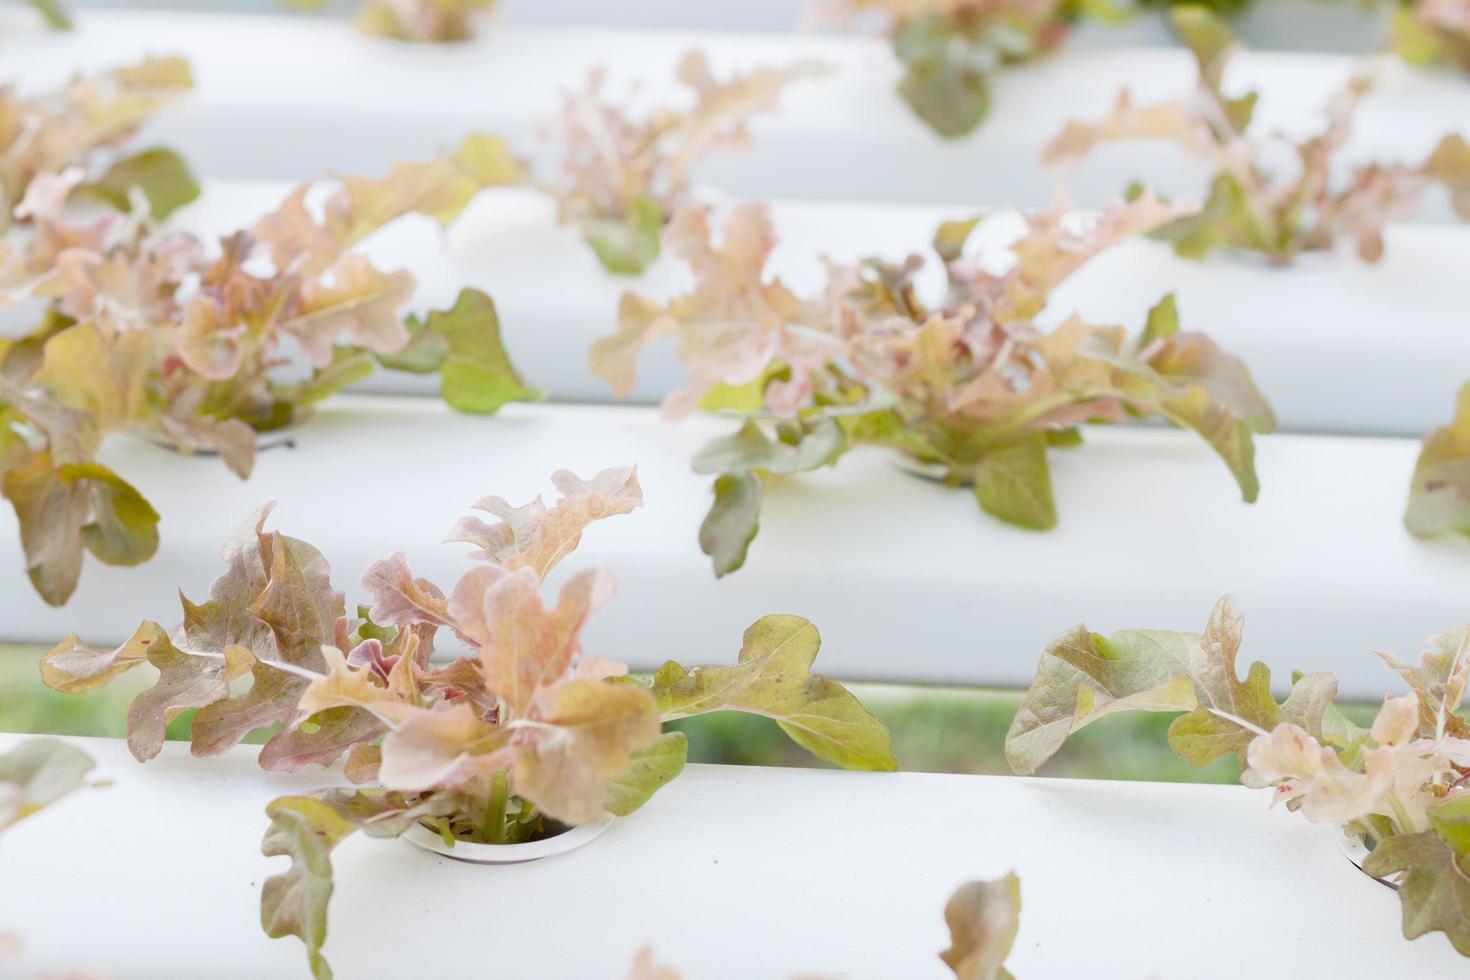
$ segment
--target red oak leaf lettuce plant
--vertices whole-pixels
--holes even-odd
[[[740,568],[757,529],[763,485],[768,478],[825,467],[858,445],[885,446],[939,473],[948,484],[971,485],[982,509],[1009,523],[1039,529],[1054,527],[1056,516],[1047,461],[1048,447],[1076,443],[1086,422],[1118,422],[1132,416],[1156,417],[1196,430],[1224,459],[1249,502],[1258,494],[1251,433],[1271,431],[1275,418],[1242,364],[1204,335],[1181,330],[1172,296],[1157,305],[1138,337],[1128,339],[1122,327],[1088,325],[1075,315],[1050,332],[1035,324],[1053,290],[1107,246],[1172,219],[1178,211],[1147,195],[1080,225],[1062,210],[1026,217],[1026,233],[1010,247],[1010,265],[997,274],[964,248],[976,220],[942,224],[933,245],[948,275],[948,290],[936,303],[919,297],[914,278],[925,261],[916,255],[896,264],[873,258],[853,266],[829,265],[829,285],[819,297],[799,296],[763,270],[777,240],[765,205],[745,203],[730,213],[722,243],[713,243],[706,211],[689,207],[676,216],[664,240],[695,272],[694,291],[661,304],[629,292],[622,297],[616,333],[596,341],[590,352],[591,369],[623,395],[633,385],[635,360],[643,347],[673,333],[691,383],[664,399],[663,414],[676,419],[702,407],[734,410],[745,416],[737,433],[710,442],[694,458],[695,471],[715,476],[715,501],[699,535],[718,576]]]
[[[1021,904],[1020,880],[1014,872],[993,881],[978,880],[964,883],[948,899],[943,913],[950,935],[950,946],[939,953],[940,958],[953,972],[957,980],[1014,980],[1004,965],[1018,935]],[[652,947],[643,947],[636,956],[627,980],[683,980],[677,970],[654,963]]]
[[[1415,535],[1427,536],[1449,531],[1470,535],[1470,383],[1459,391],[1454,418],[1449,424],[1433,431],[1424,439],[1412,478],[1407,509],[1404,520],[1406,528]]]
[[[1327,108],[1327,125],[1320,133],[1297,144],[1278,135],[1263,140],[1248,133],[1258,95],[1254,91],[1232,98],[1223,91],[1224,72],[1238,45],[1225,23],[1201,6],[1180,6],[1171,10],[1173,21],[1199,63],[1199,82],[1194,100],[1145,106],[1135,105],[1125,89],[1110,116],[1096,123],[1070,122],[1044,151],[1044,160],[1064,171],[1075,166],[1102,142],[1124,140],[1171,140],[1217,167],[1204,208],[1157,229],[1153,236],[1170,243],[1181,256],[1199,258],[1219,247],[1258,252],[1283,265],[1303,251],[1331,249],[1340,236],[1351,236],[1362,259],[1375,262],[1383,253],[1383,226],[1389,221],[1410,215],[1431,185],[1444,185],[1460,215],[1470,220],[1470,145],[1459,135],[1446,136],[1422,164],[1370,164],[1356,168],[1345,185],[1333,179],[1333,160],[1351,134],[1353,114],[1372,86],[1366,74],[1353,78]],[[1291,149],[1296,166],[1283,170],[1266,164],[1283,143]]]
[[[1073,23],[1084,13],[1116,16],[1107,0],[850,0],[827,0],[816,5],[816,19],[841,23],[877,19],[892,41],[894,53],[905,68],[897,90],[919,118],[941,136],[957,139],[973,131],[987,116],[991,103],[991,76],[999,69],[1045,55],[1063,43]]]
[[[785,88],[792,82],[826,72],[818,62],[801,62],[786,68],[760,68],[722,80],[715,78],[703,53],[690,50],[679,62],[675,76],[693,94],[693,105],[686,109],[656,107],[637,115],[630,108],[633,92],[620,103],[605,99],[605,73],[600,69],[592,70],[583,89],[567,96],[561,113],[545,127],[546,136],[560,148],[560,164],[555,177],[541,186],[556,198],[559,222],[578,226],[605,269],[616,274],[640,274],[659,254],[660,233],[673,213],[690,199],[689,169],[710,152],[743,150],[751,143],[747,125],[753,116],[773,110]]]
[[[1470,676],[1470,626],[1435,635],[1417,667],[1380,652],[1379,657],[1411,687],[1405,696],[1387,697],[1370,729],[1355,727],[1333,704],[1338,682],[1329,672],[1295,678],[1288,698],[1279,704],[1271,693],[1269,668],[1253,662],[1242,682],[1236,667],[1244,618],[1228,595],[1217,604],[1202,634],[1130,629],[1105,637],[1080,627],[1051,642],[1006,737],[1006,756],[1017,773],[1031,773],[1053,755],[1070,734],[1106,715],[1131,710],[1178,712],[1167,734],[1171,748],[1196,767],[1233,753],[1245,767],[1242,783],[1272,790],[1272,799],[1314,822],[1336,824],[1371,849],[1363,870],[1397,884],[1406,939],[1441,930],[1459,952],[1470,957],[1470,727],[1457,713]]]
[[[45,655],[41,667],[44,682],[61,691],[87,691],[146,661],[159,671],[158,683],[135,699],[128,716],[128,745],[140,761],[158,755],[167,721],[184,709],[198,708],[190,729],[194,754],[222,753],[254,730],[280,725],[259,753],[264,769],[290,771],[343,758],[346,777],[363,786],[274,800],[263,851],[292,857],[292,869],[265,882],[261,920],[270,936],[298,935],[306,944],[315,976],[330,975],[321,953],[331,886],[329,852],[351,832],[396,838],[418,822],[453,840],[502,844],[537,839],[571,825],[632,813],[684,768],[687,742],[682,732],[661,732],[662,722],[717,710],[749,711],[774,719],[793,740],[824,760],[854,769],[894,770],[888,732],[843,686],[810,671],[820,640],[812,623],[793,615],[766,616],[747,629],[736,665],[687,667],[668,661],[648,683],[627,677],[627,666],[583,651],[579,635],[589,616],[612,596],[613,580],[606,571],[581,570],[565,580],[554,608],[542,604],[544,577],[575,548],[589,523],[640,507],[643,498],[633,469],[609,469],[585,481],[565,471],[552,475],[562,497],[548,508],[539,497],[521,508],[491,496],[475,505],[499,520],[463,519],[449,538],[474,545],[476,562],[448,592],[412,574],[402,552],[369,565],[361,580],[372,601],[350,617],[324,557],[308,543],[265,529],[267,507],[242,526],[223,549],[227,568],[202,604],[184,600],[184,623],[172,633],[149,621],[115,651],[92,649],[71,636]],[[448,664],[430,661],[443,634],[469,652]],[[249,673],[249,688],[237,693],[231,682]]]
[[[160,218],[198,196],[199,188],[180,156],[169,149],[153,148],[123,157],[116,152],[153,113],[188,91],[193,83],[188,63],[178,58],[154,58],[89,77],[77,77],[59,89],[24,96],[12,85],[0,87],[0,233],[15,221],[26,222],[34,210],[43,209],[58,185],[48,176],[66,171],[76,174],[67,191],[127,209],[129,188],[141,187],[154,214]]]
[[[409,272],[381,272],[353,247],[385,224],[412,211],[448,224],[478,190],[515,172],[498,140],[471,136],[456,153],[429,162],[398,165],[383,179],[346,177],[316,212],[305,203],[311,187],[305,183],[251,229],[227,236],[214,251],[191,235],[152,227],[141,200],[133,214],[72,224],[58,208],[76,174],[57,176],[58,192],[31,213],[35,237],[22,248],[0,249],[0,301],[46,300],[46,313],[31,334],[0,343],[0,489],[16,511],[29,577],[45,601],[60,605],[72,594],[80,575],[84,549],[108,564],[133,565],[150,558],[157,546],[157,514],[135,488],[98,460],[99,448],[114,433],[141,433],[185,452],[213,451],[242,479],[252,471],[258,435],[301,419],[315,402],[371,373],[375,364],[419,372],[441,371],[443,397],[461,411],[492,412],[507,400],[531,397],[505,355],[490,297],[467,289],[451,309],[404,321],[400,312],[414,290]]]

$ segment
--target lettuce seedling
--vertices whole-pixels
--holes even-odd
[[[171,149],[151,148],[129,156],[118,156],[115,151],[135,134],[142,123],[193,87],[188,63],[178,58],[154,58],[90,77],[78,77],[56,90],[23,97],[14,86],[0,87],[0,233],[17,220],[27,222],[31,211],[46,206],[41,198],[55,192],[56,184],[43,181],[35,199],[27,198],[36,179],[74,167],[78,176],[67,192],[101,201],[126,210],[130,188],[141,188],[154,214],[160,218],[197,197],[200,189],[181,157]]]
[[[632,388],[636,358],[643,347],[672,333],[691,383],[664,399],[664,415],[679,419],[699,407],[737,411],[745,417],[737,433],[710,442],[694,458],[695,471],[716,476],[714,504],[699,533],[718,576],[739,568],[756,533],[765,479],[831,465],[847,450],[863,444],[888,447],[934,470],[950,485],[971,485],[982,509],[1009,523],[1041,530],[1057,523],[1047,459],[1048,447],[1077,443],[1082,424],[1154,416],[1197,431],[1225,460],[1248,502],[1258,495],[1251,433],[1272,431],[1275,418],[1242,364],[1201,333],[1182,331],[1172,295],[1156,305],[1139,335],[1130,341],[1121,327],[1088,325],[1075,315],[1049,333],[1035,324],[1053,290],[1103,249],[1173,218],[1179,211],[1146,194],[1132,203],[1113,206],[1085,228],[1067,218],[1063,208],[1030,216],[1005,272],[992,272],[964,247],[978,219],[941,225],[933,246],[948,275],[947,294],[932,304],[918,295],[914,278],[925,262],[916,255],[897,263],[872,258],[851,267],[829,263],[829,284],[820,296],[802,297],[763,271],[777,240],[766,205],[747,202],[730,213],[722,244],[713,243],[707,213],[691,206],[677,214],[664,243],[692,267],[694,291],[661,304],[628,292],[622,298],[616,332],[595,342],[589,355],[593,373],[608,380],[620,396]]]
[[[1020,880],[1014,872],[994,881],[977,880],[965,883],[954,892],[946,903],[944,915],[951,939],[950,946],[938,955],[953,972],[957,980],[1014,980],[1004,965],[1018,933],[1021,903]],[[636,956],[627,980],[683,980],[677,970],[654,963],[652,947],[644,946]]]
[[[1218,247],[1260,252],[1283,265],[1300,252],[1331,249],[1341,236],[1351,236],[1362,259],[1375,263],[1384,252],[1383,229],[1386,222],[1412,213],[1424,193],[1435,183],[1445,187],[1458,214],[1470,220],[1470,145],[1459,135],[1447,135],[1421,165],[1373,164],[1358,167],[1343,187],[1332,179],[1333,159],[1351,134],[1353,114],[1372,85],[1367,75],[1355,76],[1328,106],[1326,127],[1317,135],[1295,144],[1278,135],[1263,140],[1247,134],[1259,93],[1230,97],[1222,90],[1225,68],[1239,46],[1225,23],[1201,6],[1173,7],[1170,17],[1196,58],[1200,79],[1193,101],[1137,106],[1125,88],[1110,116],[1097,123],[1070,122],[1043,152],[1046,162],[1064,171],[1075,166],[1101,142],[1146,139],[1173,141],[1213,163],[1216,169],[1204,207],[1155,230],[1154,236],[1171,244],[1179,255],[1199,259]],[[1288,173],[1279,172],[1265,163],[1285,142],[1298,164]]]
[[[1404,520],[1406,528],[1415,535],[1427,536],[1449,531],[1470,534],[1470,383],[1459,391],[1455,415],[1450,424],[1433,431],[1424,439],[1412,478],[1407,509]]]
[[[1398,54],[1410,63],[1428,65],[1448,62],[1470,72],[1470,3],[1465,0],[1398,0],[1392,28],[1392,46]]]
[[[30,579],[47,603],[64,604],[78,582],[84,549],[108,564],[131,565],[147,560],[156,550],[158,515],[134,487],[98,461],[98,448],[114,433],[137,432],[186,452],[213,451],[242,479],[253,467],[258,434],[301,420],[314,403],[371,373],[375,365],[422,372],[440,371],[445,401],[466,412],[492,412],[507,400],[534,397],[509,363],[489,296],[466,289],[451,309],[404,321],[400,311],[413,292],[413,277],[405,271],[380,272],[354,246],[389,222],[413,211],[449,224],[483,186],[510,181],[517,171],[498,140],[477,135],[440,160],[397,165],[385,179],[345,177],[316,214],[305,204],[311,185],[305,183],[251,229],[228,235],[214,252],[192,235],[153,228],[140,199],[131,217],[110,215],[90,223],[72,224],[60,209],[78,174],[43,175],[34,182],[55,188],[27,196],[34,235],[21,247],[0,241],[0,304],[36,297],[48,301],[47,312],[31,335],[0,343],[0,490],[16,510]],[[310,372],[292,377],[287,352],[298,349]]]
[[[1111,19],[1120,15],[1107,0],[828,0],[817,5],[819,19],[843,22],[877,17],[892,41],[894,53],[905,69],[897,90],[919,118],[941,136],[954,139],[971,133],[987,116],[991,102],[990,78],[999,68],[1029,61],[1052,51],[1064,41],[1072,25],[1084,12]]]
[[[403,552],[370,564],[360,582],[373,601],[350,617],[325,559],[311,544],[265,529],[268,506],[245,523],[224,546],[226,569],[202,604],[184,599],[184,623],[172,633],[149,621],[115,651],[92,649],[72,635],[45,655],[40,670],[49,687],[74,692],[93,688],[146,661],[160,671],[157,683],[134,700],[128,716],[128,746],[140,761],[159,754],[167,721],[186,708],[199,708],[190,730],[195,755],[221,753],[255,730],[280,725],[259,753],[262,767],[280,772],[343,761],[347,778],[370,788],[329,790],[271,802],[264,853],[292,857],[292,869],[265,882],[261,917],[269,936],[300,935],[318,978],[330,975],[321,953],[331,888],[330,849],[353,832],[393,838],[422,822],[451,840],[506,843],[537,839],[608,813],[630,815],[683,769],[687,743],[682,732],[661,732],[662,722],[725,709],[771,717],[793,740],[823,760],[852,769],[895,770],[888,732],[845,687],[810,671],[821,641],[813,624],[795,615],[767,615],[746,630],[736,665],[685,667],[670,660],[647,682],[629,678],[626,665],[582,651],[580,633],[588,618],[613,595],[609,573],[584,569],[564,580],[555,608],[543,606],[543,580],[577,545],[588,524],[641,507],[642,494],[634,468],[606,469],[587,481],[563,470],[551,476],[562,497],[549,508],[539,497],[520,508],[491,496],[474,505],[497,520],[467,517],[454,526],[448,540],[473,544],[476,564],[447,592],[412,574]],[[442,630],[470,652],[446,665],[429,660]],[[230,682],[249,673],[250,688],[235,694]]]
[[[1051,642],[1006,737],[1006,756],[1017,773],[1032,773],[1059,749],[1068,736],[1105,715],[1131,710],[1180,713],[1169,728],[1168,743],[1181,758],[1197,767],[1233,753],[1245,767],[1241,780],[1248,786],[1273,789],[1272,799],[1314,822],[1337,824],[1372,848],[1363,869],[1398,885],[1406,939],[1441,930],[1460,953],[1470,957],[1470,849],[1470,726],[1456,713],[1470,678],[1470,626],[1432,636],[1418,667],[1378,654],[1412,689],[1405,696],[1387,697],[1370,730],[1355,727],[1333,704],[1338,682],[1329,672],[1296,677],[1287,700],[1278,704],[1271,692],[1269,668],[1254,662],[1242,682],[1236,668],[1244,618],[1229,595],[1217,603],[1203,634],[1130,629],[1105,637],[1080,627]]]
[[[749,144],[748,122],[755,115],[773,110],[785,88],[794,81],[825,74],[825,66],[808,60],[783,69],[760,68],[722,80],[715,78],[703,53],[690,50],[676,68],[676,78],[690,90],[694,103],[689,109],[654,108],[636,117],[625,105],[604,98],[605,72],[594,68],[582,90],[566,96],[561,113],[545,125],[546,136],[561,150],[557,176],[541,186],[556,199],[559,223],[578,226],[604,268],[615,274],[638,275],[658,256],[660,235],[670,216],[690,199],[689,169],[710,152],[744,150]]]

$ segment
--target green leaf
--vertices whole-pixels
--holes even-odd
[[[711,440],[695,454],[691,466],[698,474],[736,474],[760,471],[783,475],[813,470],[834,461],[847,446],[842,429],[831,419],[821,418],[808,425],[787,423],[778,429],[778,438],[772,439],[755,419],[746,419],[736,433]]]
[[[959,980],[1013,980],[1013,975],[1004,968],[1004,962],[1011,951],[1018,933],[1021,904],[1020,880],[1013,872],[996,881],[972,881],[961,886],[949,899],[945,908],[945,918],[951,937],[950,947],[938,954]]]
[[[608,785],[605,809],[618,816],[627,816],[642,807],[657,791],[677,777],[684,769],[687,759],[688,741],[684,732],[665,732],[656,743],[649,747],[630,754],[631,769]]]
[[[38,454],[25,465],[4,474],[4,495],[9,498],[17,515],[28,574],[38,593],[51,605],[62,605],[69,599],[79,580],[84,547],[109,564],[136,565],[156,553],[158,515],[137,491],[110,470],[96,463],[72,463],[53,468],[49,454]]]
[[[1252,664],[1244,681],[1238,678],[1236,664],[1243,620],[1230,596],[1220,599],[1203,634],[1125,629],[1106,638],[1080,627],[1054,640],[1043,655],[1036,674],[1006,737],[1006,757],[1016,772],[1031,774],[1060,748],[1068,736],[1107,714],[1130,710],[1188,713],[1176,718],[1169,731],[1170,746],[1185,760],[1198,767],[1231,752],[1242,753],[1258,730],[1271,731],[1282,718],[1284,709],[1270,695],[1270,670],[1260,661]],[[1290,715],[1310,730],[1321,732],[1327,678],[1310,674],[1296,683]]]
[[[1139,338],[1138,346],[1142,349],[1157,341],[1175,336],[1180,330],[1180,319],[1175,294],[1169,293],[1149,311],[1144,329]]]
[[[719,475],[714,484],[715,501],[700,526],[698,538],[702,552],[710,557],[716,577],[721,577],[742,567],[746,559],[749,547],[758,532],[762,489],[761,476],[748,472]]]
[[[141,189],[147,199],[153,219],[162,221],[175,211],[197,199],[202,189],[180,154],[168,148],[153,148],[116,161],[98,180],[80,186],[74,193],[96,197],[123,211],[130,208],[129,193],[135,187]]]
[[[69,30],[73,29],[73,23],[62,0],[26,0],[30,5],[40,12],[49,27],[54,30]]]
[[[261,927],[270,938],[297,935],[306,946],[309,967],[315,980],[330,980],[333,974],[321,950],[327,931],[327,908],[333,889],[330,854],[337,844],[357,830],[356,826],[339,815],[334,808],[313,797],[283,797],[269,804],[265,813],[272,821],[260,848],[265,856],[290,856],[292,863],[290,870],[267,879],[261,889]]]
[[[450,310],[430,312],[424,329],[442,338],[447,348],[441,368],[441,394],[446,403],[459,411],[477,414],[492,414],[507,402],[538,400],[542,393],[525,385],[504,348],[497,314],[492,299],[481,290],[463,289]]]
[[[1449,424],[1433,431],[1425,438],[1413,472],[1404,524],[1410,532],[1417,535],[1428,535],[1450,530],[1470,534],[1470,383],[1459,391],[1454,418]]]
[[[98,558],[109,565],[132,566],[144,562],[156,552],[159,539],[157,529],[160,516],[139,492],[115,473],[99,463],[63,465],[57,469],[58,478],[63,485],[73,485],[85,481],[90,485],[92,521],[81,528],[82,542]]]
[[[619,275],[639,275],[659,256],[660,238],[667,217],[657,202],[649,196],[641,196],[634,200],[620,222],[610,220],[597,222],[588,226],[584,237],[607,272]]]
[[[974,493],[982,509],[993,516],[1017,526],[1038,530],[1050,529],[1056,525],[1057,518],[1046,454],[1047,441],[1043,434],[1035,434],[1024,441],[992,450],[982,457],[975,469]]]
[[[773,718],[792,740],[821,759],[851,769],[891,771],[896,769],[887,728],[867,711],[855,697],[839,684],[809,670],[820,647],[820,635],[810,622],[795,615],[769,615],[746,629],[737,667],[697,666],[688,669],[671,660],[663,665],[654,677],[653,688],[665,721],[720,710],[744,711]]]
[[[897,90],[918,116],[940,135],[949,138],[958,138],[974,130],[988,114],[991,101],[988,78],[977,66],[976,49],[939,14],[927,14],[902,24],[894,37],[894,53],[907,67]]]
[[[373,837],[388,838],[400,836],[421,819],[452,814],[462,803],[457,793],[436,793],[417,798],[385,790],[346,790],[336,789],[305,796],[280,797],[265,808],[271,824],[260,846],[265,857],[290,856],[291,869],[266,879],[261,891],[261,924],[268,937],[298,936],[306,946],[309,967],[315,980],[330,980],[333,974],[321,950],[327,938],[327,907],[333,891],[331,852],[343,840],[359,830]]]
[[[1455,848],[1465,842],[1465,821],[1470,818],[1470,799],[1463,798],[1430,810],[1433,829],[1415,834],[1397,834],[1380,841],[1364,861],[1363,870],[1377,877],[1396,880],[1402,908],[1402,934],[1411,940],[1435,931],[1443,932],[1460,955],[1470,956],[1470,857]]]

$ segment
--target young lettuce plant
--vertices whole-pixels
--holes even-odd
[[[1428,536],[1449,531],[1470,534],[1470,383],[1459,391],[1455,415],[1451,423],[1432,432],[1425,438],[1413,473],[1404,524],[1415,535]]]
[[[74,168],[78,177],[70,192],[126,209],[131,187],[142,189],[154,214],[160,218],[197,197],[200,189],[180,156],[172,150],[154,147],[126,157],[115,153],[158,110],[190,90],[193,81],[187,62],[178,58],[154,58],[89,77],[78,77],[56,90],[23,97],[13,86],[0,87],[0,233],[17,220],[25,222],[34,203],[26,199],[36,179]],[[44,183],[37,193],[47,193]]]
[[[557,200],[559,223],[578,226],[604,268],[615,274],[638,275],[659,255],[660,234],[674,211],[689,201],[689,170],[710,152],[744,150],[750,143],[748,124],[753,116],[774,110],[783,91],[791,82],[824,74],[827,69],[818,62],[801,62],[786,68],[758,68],[722,81],[714,76],[703,53],[690,50],[676,68],[676,78],[691,91],[694,102],[690,109],[655,108],[637,117],[627,108],[604,97],[605,73],[599,69],[592,70],[583,89],[566,97],[561,113],[545,127],[547,138],[559,145],[561,157],[557,175],[542,186]]]
[[[813,624],[795,615],[766,616],[747,629],[736,665],[685,667],[670,660],[647,683],[627,677],[627,666],[583,651],[579,635],[589,616],[612,596],[613,580],[606,571],[582,570],[564,581],[555,608],[543,606],[543,581],[594,521],[635,510],[643,501],[635,469],[608,469],[585,481],[564,470],[551,476],[562,497],[548,508],[539,497],[521,508],[491,496],[474,505],[499,520],[462,519],[448,539],[473,544],[478,562],[447,592],[413,575],[402,552],[369,565],[361,580],[373,602],[349,617],[326,560],[311,544],[265,529],[267,507],[232,535],[223,552],[227,568],[201,605],[184,599],[184,623],[171,634],[149,621],[115,651],[92,649],[71,636],[43,657],[42,679],[58,691],[87,691],[146,661],[159,670],[159,682],[136,698],[128,715],[128,747],[140,761],[159,754],[167,721],[184,709],[199,708],[191,726],[192,750],[198,756],[221,753],[255,730],[281,725],[259,753],[263,768],[285,772],[342,758],[347,778],[369,788],[335,789],[273,801],[263,851],[292,857],[292,869],[265,882],[261,918],[269,936],[301,936],[316,977],[331,975],[321,953],[331,886],[330,850],[352,832],[393,838],[422,823],[452,840],[507,844],[553,835],[562,826],[632,813],[683,769],[688,744],[682,732],[661,732],[662,722],[725,709],[771,717],[797,743],[825,761],[853,769],[894,770],[888,731],[844,687],[810,670],[821,641]],[[442,629],[470,653],[444,666],[429,660]],[[231,681],[249,672],[249,690],[232,693]]]
[[[1101,142],[1146,139],[1172,141],[1215,164],[1216,170],[1204,208],[1159,228],[1153,236],[1171,244],[1179,255],[1199,259],[1218,247],[1260,252],[1282,265],[1303,251],[1330,250],[1341,236],[1351,237],[1362,260],[1376,262],[1384,252],[1383,227],[1388,221],[1410,215],[1431,185],[1442,184],[1459,214],[1470,221],[1470,145],[1459,135],[1447,135],[1421,165],[1374,163],[1356,168],[1346,186],[1332,180],[1333,159],[1351,134],[1353,114],[1372,85],[1367,76],[1355,76],[1328,106],[1326,127],[1317,135],[1298,143],[1287,142],[1298,164],[1286,175],[1264,164],[1285,138],[1256,139],[1247,134],[1259,93],[1230,97],[1223,92],[1224,70],[1239,46],[1225,23],[1201,6],[1173,7],[1170,16],[1198,62],[1199,82],[1193,101],[1139,106],[1124,89],[1111,115],[1097,123],[1069,122],[1043,153],[1047,163],[1064,171],[1073,168]]]
[[[957,980],[1015,980],[1004,965],[1018,933],[1021,903],[1020,880],[1013,871],[1002,878],[992,881],[978,880],[965,883],[954,892],[946,903],[944,914],[951,939],[950,946],[939,953],[940,958],[953,972]],[[671,968],[654,964],[652,947],[643,947],[637,954],[627,980],[682,980],[681,974]]]
[[[419,372],[440,371],[445,401],[466,412],[492,412],[507,400],[532,397],[508,361],[489,296],[466,289],[451,309],[404,321],[400,311],[414,290],[409,272],[381,272],[353,248],[386,223],[413,211],[448,224],[482,187],[510,179],[513,167],[498,140],[471,136],[456,153],[429,162],[397,165],[386,179],[345,178],[316,215],[305,205],[310,186],[305,183],[251,229],[225,237],[217,254],[191,235],[152,228],[141,200],[131,217],[109,215],[91,223],[73,225],[60,211],[76,173],[39,178],[54,189],[29,212],[36,233],[25,248],[0,249],[0,304],[41,297],[50,305],[31,335],[0,343],[0,490],[16,510],[29,577],[46,602],[61,604],[72,594],[80,574],[84,549],[108,564],[140,564],[156,550],[158,515],[133,486],[97,460],[100,446],[116,433],[138,432],[186,452],[211,451],[243,479],[253,467],[258,435],[302,419],[314,403],[371,373],[375,364]],[[286,354],[294,346],[310,371],[303,378]]]
[[[990,78],[999,68],[1035,59],[1059,47],[1073,24],[1084,12],[1110,19],[1120,15],[1107,0],[827,0],[817,6],[817,19],[840,22],[877,17],[892,41],[894,53],[905,69],[897,90],[919,118],[944,138],[959,138],[973,131],[987,116],[991,103]]]
[[[1456,713],[1470,678],[1470,626],[1432,636],[1418,667],[1378,654],[1412,689],[1406,696],[1387,697],[1370,730],[1352,725],[1333,704],[1338,682],[1329,672],[1297,677],[1285,702],[1278,703],[1270,691],[1270,669],[1254,662],[1242,682],[1236,664],[1244,619],[1229,595],[1217,603],[1203,634],[1129,629],[1104,638],[1081,627],[1054,640],[1042,656],[1035,678],[1006,737],[1006,756],[1017,773],[1033,773],[1075,732],[1105,715],[1131,710],[1178,712],[1167,737],[1178,756],[1198,767],[1232,753],[1246,766],[1241,782],[1256,788],[1273,788],[1273,799],[1314,822],[1337,824],[1371,849],[1363,870],[1396,883],[1403,908],[1403,932],[1407,939],[1442,930],[1460,954],[1470,956],[1470,741],[1470,726]]]
[[[801,297],[763,271],[776,239],[767,207],[747,202],[730,213],[722,244],[715,245],[704,209],[681,210],[666,233],[665,244],[690,265],[696,279],[693,292],[659,304],[629,292],[622,297],[617,332],[594,342],[590,367],[621,395],[632,388],[636,356],[649,343],[673,333],[691,383],[664,399],[664,416],[679,419],[698,407],[733,410],[745,416],[738,433],[712,441],[694,457],[695,471],[715,476],[715,500],[699,536],[718,576],[740,568],[757,530],[763,486],[767,478],[817,469],[859,445],[885,446],[941,474],[950,485],[971,485],[982,509],[1007,522],[1036,530],[1057,523],[1047,459],[1048,447],[1076,444],[1083,424],[1154,416],[1197,431],[1225,460],[1248,502],[1258,495],[1251,433],[1272,431],[1275,418],[1242,364],[1201,333],[1182,331],[1172,295],[1155,306],[1139,336],[1129,341],[1122,327],[1088,325],[1075,315],[1049,333],[1035,324],[1055,288],[1108,246],[1174,218],[1177,210],[1148,195],[1115,206],[1083,228],[1061,209],[1028,217],[1007,271],[994,273],[963,248],[978,219],[941,225],[933,246],[949,277],[946,295],[932,305],[919,296],[914,281],[925,260],[915,255],[898,264],[872,258],[854,266],[829,265],[829,285],[819,297]]]

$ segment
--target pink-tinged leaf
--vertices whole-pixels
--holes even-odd
[[[442,703],[433,709],[412,711],[382,741],[378,779],[387,788],[412,792],[460,785],[477,776],[508,768],[516,754],[510,747],[511,733],[506,728],[487,724],[468,703]]]
[[[146,762],[157,755],[162,747],[167,723],[184,709],[210,706],[227,696],[230,682],[244,673],[256,663],[251,653],[243,647],[231,646],[219,652],[193,652],[179,649],[172,643],[164,630],[155,623],[144,623],[133,639],[141,647],[146,647],[148,662],[160,671],[158,681],[134,699],[127,715],[128,747],[136,759]]]
[[[299,727],[278,732],[263,746],[259,756],[259,764],[265,771],[294,772],[308,765],[330,766],[345,753],[375,741],[388,730],[375,714],[363,708],[345,705],[321,711],[311,716],[312,730],[307,731]]]
[[[361,583],[373,598],[370,614],[373,621],[381,626],[406,626],[422,622],[441,626],[449,625],[448,612],[445,598],[436,586],[424,579],[417,579],[411,574],[405,553],[397,552],[388,558],[373,562],[363,573]]]
[[[345,255],[331,269],[332,283],[309,282],[302,288],[300,309],[280,327],[297,338],[309,363],[320,369],[331,365],[334,344],[345,334],[353,344],[380,354],[393,354],[409,342],[409,335],[399,313],[414,291],[414,277],[405,270],[386,274],[378,271],[364,255]]]
[[[489,686],[505,703],[509,718],[526,718],[540,689],[556,685],[568,674],[580,650],[579,634],[588,617],[610,599],[614,588],[610,574],[588,569],[573,575],[563,586],[557,606],[548,612],[541,603],[541,581],[531,569],[523,568],[486,589],[481,601],[490,636],[477,652]]]
[[[641,686],[605,681],[570,680],[541,694],[535,727],[519,730],[512,774],[515,791],[551,817],[574,825],[598,819],[608,802],[610,783],[631,769],[630,755],[653,744],[659,737],[661,729],[656,701],[648,689]]]
[[[500,517],[500,523],[492,525],[473,517],[461,519],[450,532],[447,541],[472,543],[479,549],[477,556],[512,571],[530,567],[542,579],[579,544],[584,528],[601,519],[627,513],[642,505],[642,492],[635,467],[605,469],[586,481],[565,470],[551,476],[562,497],[549,510],[539,497],[523,507],[513,507],[500,497],[486,497],[474,504],[475,508]]]

